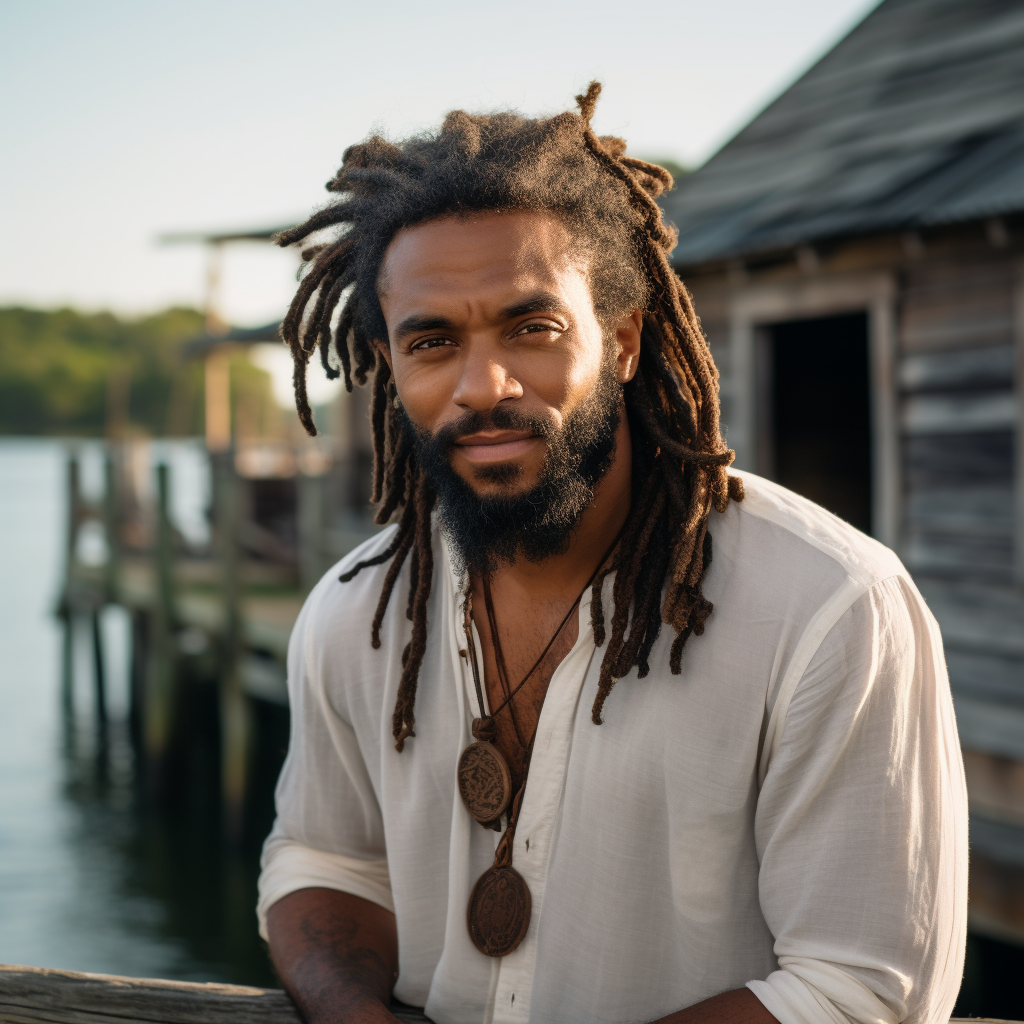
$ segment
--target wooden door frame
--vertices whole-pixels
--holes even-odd
[[[1016,261],[1014,289],[1014,327],[1016,354],[1015,393],[1017,404],[1017,421],[1016,425],[1014,478],[1014,522],[1013,539],[1014,581],[1018,587],[1024,587],[1024,259]]]
[[[866,312],[869,350],[872,481],[872,534],[888,546],[897,547],[900,516],[900,488],[898,415],[895,373],[897,284],[893,275],[880,273],[863,275],[821,276],[737,286],[729,301],[733,407],[730,416],[728,442],[735,451],[737,468],[756,470],[758,402],[757,373],[757,341],[759,328],[774,322]]]

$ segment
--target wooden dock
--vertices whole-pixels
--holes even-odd
[[[261,701],[287,708],[285,661],[291,630],[308,590],[331,564],[374,531],[367,512],[361,517],[331,506],[328,474],[298,474],[283,480],[247,479],[238,473],[233,452],[211,455],[211,541],[200,549],[186,542],[171,517],[172,472],[166,463],[154,465],[155,501],[147,506],[131,489],[121,468],[123,454],[113,445],[106,450],[103,494],[99,500],[87,500],[82,492],[78,459],[71,454],[67,468],[67,519],[64,580],[57,610],[64,624],[64,702],[71,714],[75,635],[84,628],[91,635],[95,715],[100,730],[106,728],[106,672],[100,618],[103,608],[114,604],[128,611],[132,625],[130,720],[138,761],[151,791],[157,798],[173,786],[181,751],[196,723],[184,721],[184,687],[197,673],[216,688],[216,727],[220,740],[220,789],[227,836],[240,836],[253,755],[252,701]],[[270,486],[280,506],[282,493],[291,496],[291,505],[271,523],[275,531],[259,521],[259,489]],[[102,537],[103,558],[84,558],[82,539],[86,532]]]
[[[0,1024],[303,1024],[294,1004],[284,991],[215,983],[200,983],[67,972],[23,966],[0,965]],[[402,1024],[431,1024],[419,1010],[395,1003],[391,1011]]]
[[[207,984],[66,972],[22,966],[0,965],[0,1024],[303,1024],[294,1004],[284,991],[223,984]],[[402,1024],[430,1024],[429,1019],[417,1009],[394,1003],[392,1013]],[[990,1018],[969,1018],[977,1024],[1022,1024]],[[951,1018],[951,1024],[968,1018]]]

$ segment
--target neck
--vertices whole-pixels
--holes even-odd
[[[616,445],[610,466],[596,486],[593,500],[584,512],[565,552],[550,557],[540,562],[532,562],[522,558],[498,570],[494,578],[494,584],[521,591],[538,600],[558,600],[570,594],[573,599],[597,567],[597,563],[614,541],[626,520],[630,509],[632,452],[628,419],[623,408],[616,434]]]

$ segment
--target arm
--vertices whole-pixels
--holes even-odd
[[[744,988],[725,992],[656,1021],[654,1024],[778,1024],[777,1018],[771,1015],[749,989]]]
[[[761,908],[774,938],[779,970],[746,984],[772,1014],[787,1024],[819,1024],[824,1021],[924,1024],[949,1019],[962,973],[966,918],[967,812],[963,771],[938,628],[911,582],[897,575],[872,584],[836,621],[802,671],[790,700],[774,708],[765,743],[769,758],[755,817]]]
[[[266,915],[270,952],[274,967],[308,1024],[394,1024],[395,1018],[388,1010],[398,962],[395,914],[372,902],[344,892],[322,888],[306,888],[291,893],[273,904]]]

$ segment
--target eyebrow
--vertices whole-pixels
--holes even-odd
[[[395,338],[400,339],[421,332],[435,330],[457,330],[455,323],[447,317],[436,315],[412,314],[399,322],[395,329]]]
[[[565,302],[556,294],[548,292],[541,292],[503,309],[500,314],[501,318],[507,320],[522,316],[546,311],[567,314],[569,310]]]
[[[510,320],[518,317],[546,311],[567,314],[569,310],[565,302],[554,293],[542,292],[503,308],[499,313],[499,320]],[[411,314],[397,325],[394,332],[396,340],[415,334],[431,330],[452,331],[459,329],[453,320],[441,315]]]

